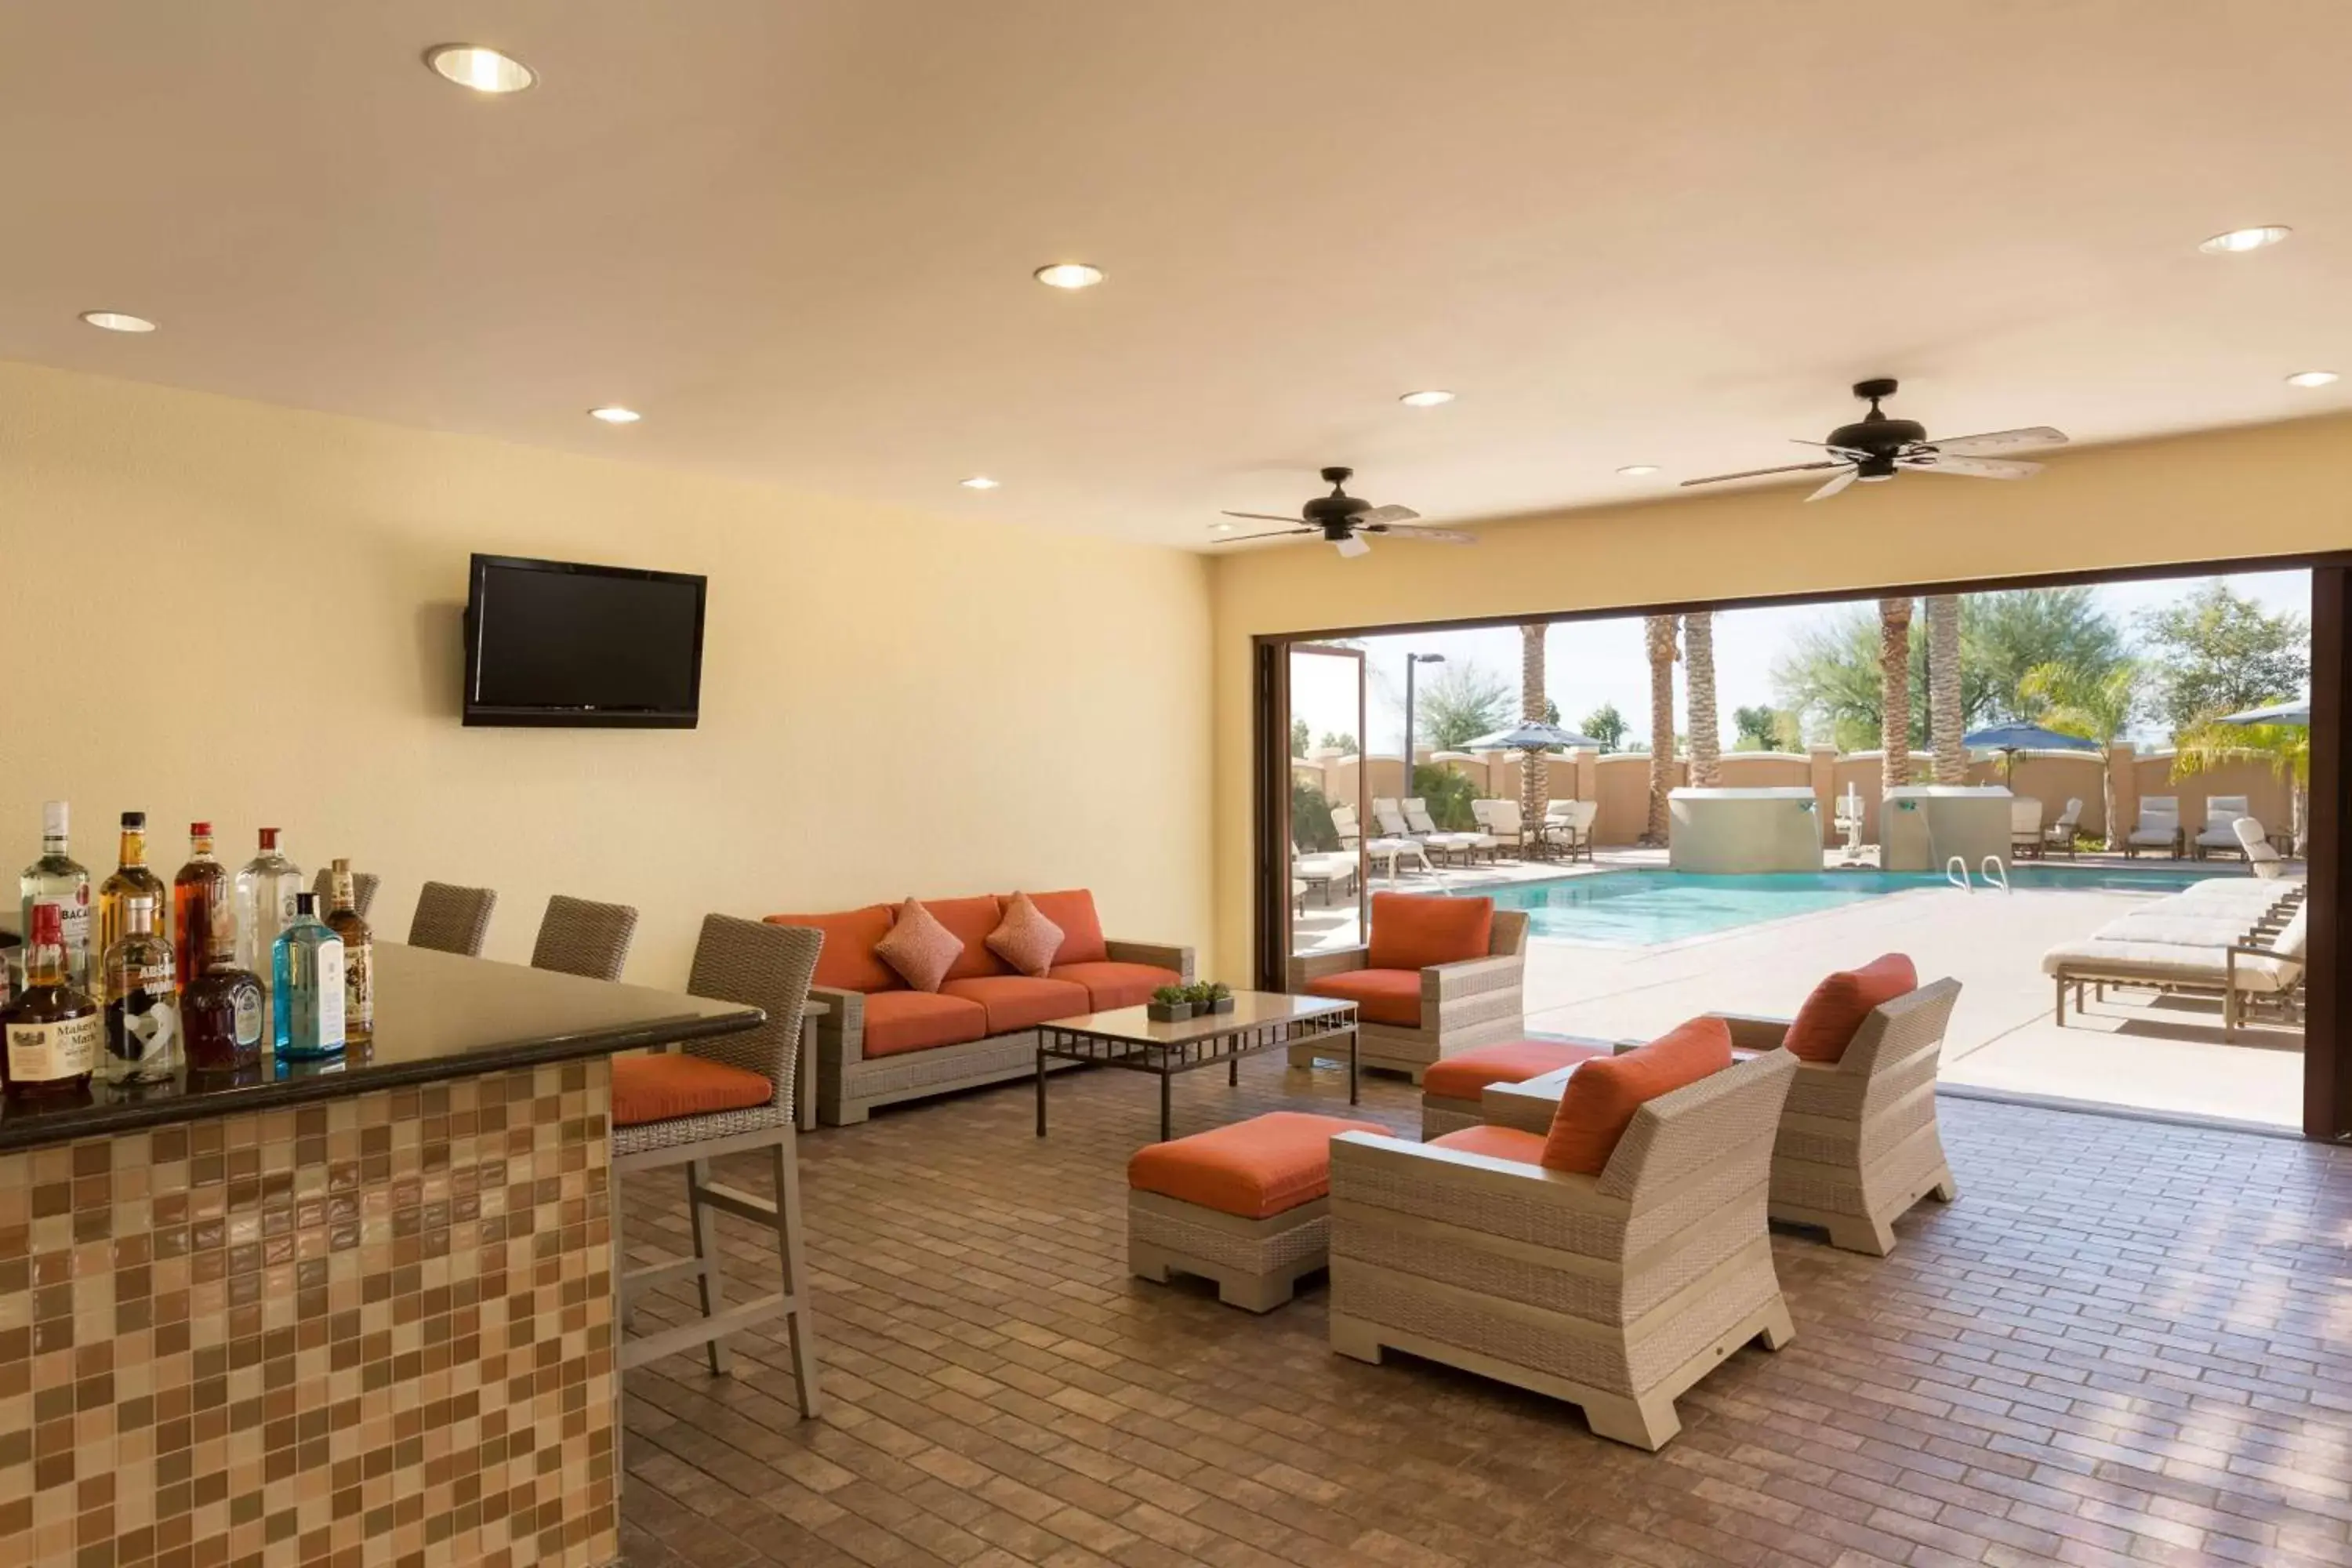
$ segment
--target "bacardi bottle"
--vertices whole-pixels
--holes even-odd
[[[274,947],[272,998],[275,1049],[281,1058],[306,1059],[341,1055],[345,1046],[345,1011],[344,950],[340,937],[317,918],[313,893],[298,893],[294,920],[278,935]]]
[[[97,952],[102,956],[128,931],[128,900],[136,895],[152,899],[153,910],[167,909],[172,893],[145,862],[145,813],[127,810],[121,816],[121,864],[99,888]],[[168,938],[160,912],[155,917],[157,932]],[[104,975],[99,974],[100,994],[104,994]]]
[[[345,991],[344,1027],[346,1042],[356,1045],[368,1042],[373,1036],[373,995],[371,928],[356,911],[354,881],[348,858],[335,858],[331,865],[331,910],[326,922],[342,942]]]
[[[36,927],[36,908],[44,904],[58,910],[68,983],[86,994],[93,990],[94,968],[91,936],[92,897],[89,873],[68,854],[68,806],[65,801],[49,801],[43,808],[43,842],[41,857],[25,868],[20,879],[22,934],[28,942]]]
[[[106,951],[103,1015],[106,1047],[102,1076],[110,1085],[162,1082],[175,1077],[180,1058],[179,1000],[173,946],[154,930],[156,901],[151,894],[133,893],[123,900],[126,931]]]
[[[268,826],[259,830],[259,853],[240,870],[236,879],[236,966],[264,977],[271,975],[276,939],[295,916],[297,895],[303,890],[301,869],[278,851],[279,829]]]
[[[97,1001],[69,980],[60,912],[55,903],[36,904],[26,963],[27,986],[0,1014],[0,1038],[5,1038],[5,1050],[0,1052],[0,1080],[10,1101],[74,1099],[86,1092],[100,1052],[103,1030]]]
[[[189,861],[180,868],[173,881],[172,931],[175,968],[183,991],[199,976],[213,949],[215,931],[233,937],[235,925],[231,881],[226,868],[215,858],[212,825],[205,821],[190,825],[191,850]]]

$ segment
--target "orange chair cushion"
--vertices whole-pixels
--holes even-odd
[[[1107,945],[1091,892],[1084,889],[1029,893],[1029,898],[1038,910],[1063,931],[1063,939],[1055,962],[1059,965],[1108,962]]]
[[[1802,1060],[1832,1064],[1839,1062],[1869,1013],[1881,1005],[1917,988],[1916,969],[1908,955],[1889,952],[1855,971],[1833,973],[1820,983],[1805,1001],[1784,1038],[1784,1047]]]
[[[990,950],[986,939],[1003,921],[1003,905],[993,894],[961,899],[926,900],[923,907],[961,942],[961,951],[943,978],[950,980],[1013,973],[1013,970]]]
[[[614,1126],[629,1126],[768,1105],[775,1099],[775,1087],[769,1079],[756,1072],[692,1055],[664,1053],[614,1058],[611,1064],[611,1121]]]
[[[1429,1141],[1429,1145],[1530,1165],[1543,1164],[1545,1136],[1518,1129],[1486,1125],[1480,1125],[1458,1130]]]
[[[1378,1123],[1301,1112],[1277,1111],[1201,1133],[1141,1148],[1129,1159],[1129,1186],[1243,1218],[1265,1218],[1328,1194],[1330,1139],[1350,1130],[1383,1133],[1388,1130]]]
[[[1570,1078],[1538,1162],[1549,1168],[1600,1175],[1640,1106],[1732,1065],[1729,1026],[1720,1017],[1702,1016],[1686,1022],[1648,1044],[1621,1055],[1600,1056],[1580,1064]]]
[[[1475,1101],[1490,1084],[1516,1084],[1609,1052],[1609,1047],[1529,1039],[1483,1047],[1443,1058],[1426,1069],[1422,1089],[1425,1096]]]
[[[978,1003],[986,1013],[988,1035],[1001,1035],[1033,1027],[1048,1019],[1074,1017],[1094,1011],[1090,996],[1084,985],[1051,978],[1017,975],[996,975],[946,981],[940,994]]]
[[[815,984],[835,989],[871,992],[898,988],[904,982],[875,954],[875,948],[891,931],[892,906],[877,904],[856,910],[824,914],[782,914],[766,917],[766,923],[815,929],[824,937],[813,979]]]
[[[890,931],[875,947],[875,955],[918,992],[936,992],[960,958],[962,950],[960,939],[916,900],[910,897],[895,912]]]
[[[1049,973],[1048,978],[1071,982],[1084,986],[1089,994],[1094,1010],[1102,1011],[1147,1003],[1152,991],[1160,987],[1183,984],[1180,973],[1155,965],[1106,961],[1090,963],[1057,963]]]
[[[865,1003],[862,1056],[871,1058],[980,1039],[989,1032],[985,1007],[971,999],[920,991],[898,990],[868,995]]]
[[[1373,968],[1342,973],[1311,982],[1306,989],[1311,994],[1355,1002],[1361,1021],[1402,1027],[1418,1027],[1421,1020],[1422,977],[1419,971]]]
[[[1026,894],[1017,892],[1003,903],[1001,921],[986,939],[988,947],[1020,975],[1045,978],[1055,962],[1064,936],[1061,928],[1045,916]]]
[[[1494,910],[1492,898],[1451,898],[1382,892],[1371,896],[1369,967],[1372,969],[1412,970],[1488,956]]]

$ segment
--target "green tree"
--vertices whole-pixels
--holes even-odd
[[[2288,613],[2272,614],[2218,578],[2207,581],[2184,601],[2145,613],[2140,630],[2157,676],[2156,712],[2176,736],[2224,713],[2292,697],[2303,689],[2309,674],[2309,635],[2303,617]]]
[[[1992,721],[2030,719],[2032,707],[2018,696],[2026,673],[2042,664],[2062,664],[2084,678],[2101,679],[2128,660],[2124,631],[2099,606],[2093,588],[2080,587],[2014,590],[1968,595],[1962,599],[1963,706],[1968,728]],[[1968,708],[1972,684],[1979,706]]]
[[[1321,748],[1335,751],[1344,755],[1360,754],[1357,738],[1350,732],[1326,731],[1321,738],[1319,744]]]
[[[2306,852],[2311,731],[2308,725],[2229,725],[2208,721],[2178,735],[2172,777],[2176,780],[2190,778],[2238,759],[2266,763],[2275,777],[2290,780],[2293,820],[2288,826],[2299,854]]]
[[[1547,696],[1543,705],[1542,721],[1556,727],[1560,725],[1560,712],[1556,701]]]
[[[1441,831],[1465,832],[1476,829],[1475,815],[1471,804],[1477,793],[1471,779],[1443,764],[1417,763],[1413,769],[1414,795],[1423,800],[1436,827]]]
[[[2053,731],[2080,736],[2096,742],[2102,754],[2105,815],[2109,849],[2121,848],[2126,827],[2116,820],[2113,749],[2138,705],[2140,671],[2127,660],[2104,671],[2085,670],[2053,661],[2029,669],[2019,682],[2018,701],[2028,709],[2026,717]]]
[[[1501,675],[1475,661],[1465,660],[1448,663],[1416,693],[1416,725],[1419,741],[1434,750],[1456,750],[1471,739],[1504,727],[1510,719],[1515,693]]]
[[[1294,776],[1291,787],[1291,823],[1294,844],[1300,852],[1334,851],[1340,847],[1329,801],[1319,788]]]
[[[1765,751],[1774,749],[1779,734],[1779,712],[1770,706],[1740,706],[1734,710],[1735,751]]]
[[[1290,729],[1290,755],[1295,759],[1304,759],[1312,746],[1312,731],[1304,717],[1294,716]]]
[[[1602,753],[1612,753],[1622,750],[1628,725],[1625,719],[1612,702],[1605,703],[1584,717],[1579,727],[1579,732],[1591,737],[1600,742],[1600,749]]]

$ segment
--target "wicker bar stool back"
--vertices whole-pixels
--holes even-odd
[[[474,957],[480,954],[497,900],[496,890],[428,881],[424,884],[410,928],[408,945]]]
[[[559,894],[551,897],[538,933],[530,963],[533,968],[617,982],[625,964],[638,920],[638,911],[631,906],[587,900]]]
[[[367,919],[380,884],[380,879],[375,873],[353,872],[354,910],[363,921]],[[314,879],[314,890],[320,917],[331,911],[332,894],[332,871],[322,868]]]

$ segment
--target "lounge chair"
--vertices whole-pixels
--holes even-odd
[[[1295,879],[1307,884],[1305,890],[1317,892],[1320,902],[1327,907],[1333,901],[1335,888],[1342,894],[1352,894],[1360,868],[1360,856],[1344,851],[1304,851],[1295,846],[1291,868]]]
[[[2143,849],[2160,849],[2177,859],[2183,853],[2183,838],[2177,797],[2150,796],[2140,799],[2138,823],[2123,842],[2126,858],[2135,858]]]
[[[1427,1067],[1446,1056],[1475,1047],[1520,1038],[1525,1034],[1522,998],[1528,916],[1523,911],[1494,909],[1492,900],[1381,892],[1372,896],[1370,941],[1366,945],[1298,954],[1288,962],[1287,990],[1355,1002],[1359,1012],[1359,1064],[1408,1074],[1418,1086]],[[1318,1047],[1309,1045],[1291,1047],[1292,1066],[1312,1066]],[[1415,931],[1442,926],[1443,936],[1416,941]],[[1488,918],[1483,929],[1475,925],[1481,910]]]
[[[2191,843],[2194,858],[2202,859],[2216,852],[2236,855],[2245,852],[2235,830],[2236,823],[2249,816],[2247,796],[2242,795],[2207,796],[2205,825]]]
[[[2011,858],[2040,857],[2045,843],[2042,821],[2042,803],[2036,797],[2012,797],[2011,810],[2011,836],[2010,855]]]
[[[1373,860],[1385,866],[1388,881],[1396,882],[1400,860],[1416,861],[1423,872],[1433,875],[1435,870],[1423,847],[1414,839],[1380,836],[1362,847]],[[1333,826],[1341,844],[1341,853],[1353,858],[1362,838],[1360,825],[1352,807],[1339,805],[1332,808]]]
[[[1529,838],[1523,823],[1519,805],[1517,801],[1497,799],[1478,799],[1472,802],[1473,810],[1483,832],[1513,847],[1521,858],[1525,858],[1530,847]]]
[[[1441,860],[1458,855],[1465,863],[1474,861],[1479,848],[1494,849],[1496,842],[1482,833],[1439,830],[1422,798],[1412,798],[1401,802],[1378,800],[1374,802],[1375,817],[1384,837],[1409,838],[1420,843]]]
[[[2053,851],[2063,852],[2071,859],[2078,857],[2075,842],[2084,807],[2082,798],[2071,797],[2057,819],[2044,829],[2040,854],[2044,858]]]
[[[1599,802],[1591,800],[1567,800],[1549,802],[1542,835],[1546,843],[1558,848],[1565,860],[1572,862],[1580,857],[1590,862],[1593,858],[1592,829],[1597,817]]]
[[[2269,880],[2280,879],[2284,873],[2285,862],[2279,851],[2271,842],[2263,825],[2252,816],[2241,816],[2231,825],[2250,869],[2258,879]]]
[[[2222,1003],[2224,1035],[2233,1035],[2249,1018],[2299,1021],[2299,995],[2305,973],[2308,910],[2299,906],[2271,942],[2186,943],[2094,939],[2053,947],[2044,955],[2043,969],[2056,984],[2056,1022],[2063,1027],[2069,987],[2081,1012],[2085,985],[2096,986],[2102,997],[2108,985],[2151,989],[2159,993],[2220,996]]]

